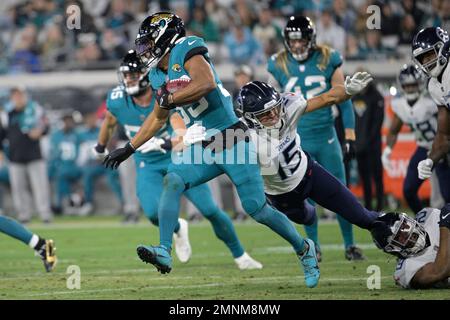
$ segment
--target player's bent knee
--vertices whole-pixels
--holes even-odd
[[[245,199],[243,200],[242,201],[242,206],[246,213],[253,217],[259,212],[261,211],[265,204],[265,202],[260,201],[257,199]]]
[[[171,190],[175,191],[175,190],[179,191],[183,191],[185,189],[185,185],[183,180],[178,174],[173,172],[169,172],[164,176],[163,183],[165,189],[167,190]]]

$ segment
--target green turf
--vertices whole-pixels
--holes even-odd
[[[225,246],[215,238],[211,227],[204,222],[190,226],[190,232],[193,254],[191,261],[184,265],[175,260],[174,267],[170,275],[159,275],[153,266],[142,263],[135,253],[136,245],[143,243],[157,243],[158,230],[145,221],[133,226],[122,226],[117,218],[101,218],[61,219],[49,227],[33,223],[30,228],[43,236],[55,239],[59,260],[56,271],[46,275],[40,260],[34,256],[29,248],[21,243],[0,233],[0,299],[372,299],[449,299],[448,291],[436,290],[408,291],[396,287],[392,279],[392,273],[395,267],[395,260],[375,249],[367,232],[359,229],[355,231],[357,241],[365,247],[364,252],[369,258],[368,262],[353,263],[345,261],[342,247],[332,244],[340,244],[341,240],[337,224],[321,224],[319,232],[324,249],[320,283],[316,289],[305,288],[303,275],[296,258],[285,241],[266,228],[253,222],[247,222],[236,225],[238,233],[247,251],[255,258],[264,264],[264,270],[239,271]],[[381,269],[381,290],[368,290],[366,284],[368,265],[378,265]],[[66,272],[69,265],[78,265],[81,270],[81,290],[69,290],[66,285],[68,276]]]

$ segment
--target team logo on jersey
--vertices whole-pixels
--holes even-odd
[[[181,67],[180,65],[176,63],[176,65],[175,63],[172,67],[172,70],[176,72],[181,72]]]
[[[353,101],[354,109],[356,113],[359,117],[363,116],[367,108],[367,107],[366,103],[362,100],[355,100]]]

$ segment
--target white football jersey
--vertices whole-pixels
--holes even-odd
[[[430,150],[437,130],[437,116],[438,110],[437,106],[431,98],[426,95],[421,95],[417,101],[411,107],[408,103],[405,97],[399,97],[392,100],[392,108],[395,114],[401,119],[403,123],[408,124],[416,136],[416,140],[418,145],[427,149]]]
[[[264,181],[266,193],[272,195],[284,194],[293,190],[300,182],[304,177],[307,167],[307,158],[300,146],[300,137],[297,133],[297,124],[298,120],[305,110],[307,105],[306,101],[300,93],[282,93],[282,110],[284,110],[282,117],[283,126],[279,129],[250,129],[252,140],[256,145],[258,152],[258,160]]]
[[[428,90],[431,96],[438,106],[445,106],[450,111],[450,68],[448,63],[443,72],[441,81],[434,77],[430,78],[428,85]]]
[[[440,220],[440,210],[431,208],[426,208],[417,213],[416,220],[423,225],[429,236],[430,241],[430,245],[421,255],[405,259],[399,259],[396,268],[394,275],[394,279],[397,284],[405,288],[410,288],[410,283],[417,271],[427,264],[435,261],[439,247],[440,232],[438,223]]]

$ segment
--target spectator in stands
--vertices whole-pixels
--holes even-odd
[[[33,24],[39,29],[44,27],[55,15],[59,14],[57,6],[57,1],[51,0],[31,0],[32,9],[33,13],[30,18]]]
[[[231,28],[230,32],[225,35],[224,42],[229,52],[230,62],[236,65],[245,64],[256,65],[264,63],[265,61],[264,55],[261,46],[253,36],[249,28],[245,27],[239,23],[235,23]]]
[[[400,31],[399,16],[395,15],[390,2],[381,1],[377,4],[381,6],[381,32],[383,36],[397,36]]]
[[[15,73],[30,72],[35,73],[41,71],[41,67],[39,59],[36,48],[36,43],[37,31],[35,25],[30,24],[20,31],[18,42],[15,48],[13,55],[11,59],[10,68],[10,73]]]
[[[207,16],[206,11],[203,7],[198,6],[193,9],[193,19],[189,22],[188,28],[192,34],[201,37],[206,41],[211,42],[218,42],[220,39],[220,35],[219,30],[216,24]]]
[[[35,209],[38,211],[43,222],[48,223],[52,221],[52,215],[50,207],[50,193],[46,164],[42,156],[40,144],[40,140],[48,131],[48,122],[43,109],[39,104],[31,99],[25,89],[20,87],[14,87],[10,93],[10,100],[6,107],[7,113],[2,119],[0,134],[0,146],[5,139],[9,144],[9,173],[11,182],[12,194],[14,204],[18,220],[23,223],[29,222]],[[29,181],[34,200],[35,208],[34,210],[31,205],[31,195],[28,188]]]
[[[134,17],[128,10],[125,0],[113,0],[111,3],[110,10],[108,10],[107,18],[105,24],[106,28],[111,29],[115,32],[124,35],[128,39],[134,37],[134,35],[131,36],[126,28],[127,25],[134,21]]]
[[[384,192],[381,157],[381,128],[384,117],[384,98],[378,91],[373,81],[366,89],[359,94],[353,97],[353,104],[355,113],[356,153],[359,174],[363,184],[364,198],[365,207],[369,210],[373,210],[372,201],[372,184],[375,183],[376,205],[375,211],[381,211],[383,207]]]
[[[317,29],[317,43],[320,44],[327,45],[336,50],[342,55],[345,51],[345,39],[346,35],[344,29],[336,24],[333,17],[332,11],[330,9],[326,9],[321,12],[320,20],[316,23]]]
[[[346,38],[345,57],[346,60],[357,60],[362,59],[362,56],[360,52],[357,38],[353,35],[351,34],[347,34]]]
[[[254,3],[248,0],[235,0],[233,5],[232,7],[232,11],[236,11],[231,14],[237,14],[237,18],[241,21],[241,25],[242,25],[251,29],[252,29],[257,21],[257,17],[255,12],[254,9],[255,8]]]
[[[42,60],[46,65],[54,66],[57,62],[61,62],[65,60],[67,55],[66,40],[59,25],[56,23],[52,23],[47,25],[43,31],[42,36],[41,48]]]
[[[365,46],[360,48],[360,52],[362,57],[367,60],[375,60],[386,59],[393,56],[394,52],[388,48],[384,47],[381,42],[381,34],[379,30],[374,29],[372,30],[368,30],[365,35]]]
[[[260,10],[258,16],[259,20],[256,24],[253,29],[253,34],[256,40],[261,44],[264,49],[265,56],[270,56],[278,51],[279,45],[283,42],[282,31],[273,21],[272,11],[269,7],[263,6]]]
[[[80,46],[76,51],[75,56],[76,60],[79,64],[84,65],[101,60],[103,55],[101,48],[97,45],[96,38],[96,33],[86,33],[84,34],[80,34],[79,38],[79,42]]]
[[[121,58],[127,53],[128,49],[127,41],[121,33],[116,32],[112,29],[108,28],[103,31],[101,35],[100,46],[102,50],[103,54],[102,59],[111,60],[116,60]]]
[[[239,66],[238,66],[234,72],[234,87],[232,93],[233,97],[233,101],[235,101],[239,93],[241,87],[242,87],[249,82],[254,80],[254,74],[252,68],[249,66],[244,64]]]
[[[76,163],[78,157],[79,145],[79,136],[75,126],[75,122],[71,111],[66,111],[62,118],[63,125],[61,129],[54,131],[51,136],[50,143],[50,148],[49,166],[52,170],[53,175],[56,185],[56,202],[52,208],[54,213],[66,213],[69,208],[70,196],[72,192],[72,185],[81,178],[82,172]]]
[[[204,3],[204,9],[205,7],[207,17],[219,28],[221,34],[222,34],[228,29],[229,21],[227,10],[227,9],[220,4],[219,4],[217,0],[205,0]]]
[[[417,32],[418,31],[413,17],[409,14],[406,14],[401,20],[400,24],[401,26],[399,34],[399,44],[411,45],[413,38]]]
[[[401,0],[401,5],[404,12],[403,16],[409,14],[413,17],[415,24],[416,25],[420,25],[422,19],[424,15],[424,13],[421,9],[417,7],[416,2],[416,0]],[[445,3],[446,0],[444,0]]]
[[[421,28],[422,26],[433,27],[437,27],[442,25],[441,17],[440,16],[441,8],[441,4],[442,0],[431,0],[431,6],[427,7],[429,8],[429,12],[424,16],[421,23]],[[446,0],[447,3],[450,4],[449,1]],[[448,29],[444,27],[444,30],[448,30]]]
[[[441,23],[440,25],[443,29],[448,31],[450,27],[450,0],[442,0],[441,9]]]
[[[67,0],[64,8],[64,12],[66,12],[66,8],[72,5],[79,6],[81,15],[80,18],[81,23],[80,25],[80,29],[72,29],[69,35],[73,41],[73,46],[78,46],[80,38],[85,34],[94,34],[96,35],[100,33],[97,27],[94,19],[84,7],[82,0]]]
[[[333,2],[333,10],[335,17],[335,21],[338,25],[342,27],[346,33],[350,32],[354,30],[354,26],[356,19],[356,14],[352,7],[347,5],[347,1],[345,0],[336,0],[334,1]]]

